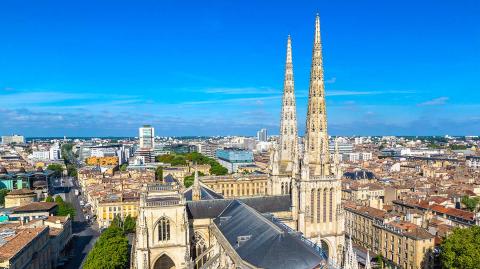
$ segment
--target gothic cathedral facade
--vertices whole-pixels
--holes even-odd
[[[338,151],[331,155],[329,151],[329,137],[327,131],[327,122],[321,37],[320,32],[320,20],[318,14],[315,23],[315,31],[312,58],[306,125],[306,130],[303,139],[303,150],[299,149],[295,98],[291,40],[288,36],[280,129],[279,143],[272,153],[270,167],[270,175],[268,187],[269,195],[275,195],[290,194],[292,198],[292,216],[296,224],[295,229],[301,232],[308,238],[320,244],[327,252],[330,259],[341,260],[344,243],[344,215],[341,203],[341,179],[342,173],[340,168]]]
[[[245,262],[241,253],[237,253],[235,247],[228,243],[215,222],[226,221],[227,217],[221,215],[224,210],[234,204],[234,200],[253,219],[258,219],[276,231],[290,228],[302,243],[316,249],[321,249],[323,259],[335,264],[342,259],[344,247],[344,215],[341,203],[341,172],[337,150],[331,155],[329,151],[322,53],[319,15],[316,19],[311,69],[306,128],[303,143],[299,143],[295,97],[291,39],[288,36],[279,140],[270,157],[269,172],[266,196],[225,198],[203,184],[196,173],[193,186],[185,189],[182,184],[171,182],[145,186],[141,196],[133,256],[133,267],[138,269],[209,268],[258,268]],[[246,240],[252,240],[250,235],[239,236],[236,247]],[[282,224],[275,224],[278,219]]]

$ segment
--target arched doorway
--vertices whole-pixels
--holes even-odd
[[[322,250],[325,254],[328,259],[329,256],[329,247],[327,242],[323,240],[319,240],[321,241],[321,248]]]
[[[174,269],[176,268],[174,263],[172,259],[168,256],[164,254],[155,262],[154,269]]]

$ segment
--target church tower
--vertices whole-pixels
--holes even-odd
[[[305,151],[309,156],[309,161],[311,169],[313,175],[324,176],[330,175],[331,173],[329,165],[330,160],[328,134],[327,131],[327,122],[325,98],[324,79],[322,52],[322,46],[320,32],[320,22],[318,14],[315,23],[315,30],[311,69],[308,106],[305,139]]]
[[[291,38],[288,35],[287,44],[285,70],[283,96],[282,103],[280,128],[279,133],[280,134],[278,147],[272,152],[272,164],[269,190],[271,195],[275,195],[290,194],[293,180],[291,179],[296,176],[298,168],[298,137],[295,94],[294,93],[294,83]]]
[[[195,168],[194,177],[194,182],[192,188],[192,200],[195,201],[201,200],[201,188],[199,179],[198,174],[197,168]]]
[[[298,197],[293,203],[298,203],[297,229],[313,241],[322,240],[318,242],[327,253],[331,260],[341,260],[344,241],[344,218],[341,203],[341,172],[339,168],[338,155],[334,157],[334,162],[330,161],[329,140],[327,130],[327,122],[324,81],[321,38],[320,33],[320,19],[318,14],[315,21],[315,29],[311,70],[307,116],[303,155],[301,159],[301,169],[300,178],[297,185]]]

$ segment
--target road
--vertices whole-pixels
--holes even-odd
[[[75,183],[73,178],[66,178],[64,185],[71,187],[69,192],[64,194],[65,196],[65,201],[72,203],[76,210],[76,215],[74,219],[73,226],[73,235],[72,242],[71,259],[67,262],[63,268],[70,269],[74,269],[81,268],[88,253],[92,248],[100,233],[95,225],[90,225],[87,221],[83,212],[82,206],[80,204],[79,197],[75,195],[74,189],[78,189]]]

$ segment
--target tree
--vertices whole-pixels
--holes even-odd
[[[55,203],[57,203],[58,207],[57,213],[56,215],[60,216],[64,216],[71,215],[69,216],[73,219],[75,217],[76,213],[76,211],[72,204],[64,201],[61,196],[57,195],[55,198]]]
[[[158,166],[155,171],[155,179],[158,181],[163,181],[163,167],[159,166]]]
[[[376,259],[376,263],[377,263],[379,268],[383,269],[384,267],[384,260],[382,256],[381,255],[377,255],[375,259]]]
[[[128,260],[129,256],[128,241],[123,232],[119,227],[112,225],[103,232],[91,251],[89,253],[87,257],[83,268],[88,269],[106,268],[113,269],[121,269],[128,268]]]
[[[77,170],[75,166],[76,165],[71,164],[67,164],[66,166],[67,170],[67,175],[71,177],[77,177]]]
[[[222,166],[217,162],[213,164],[211,164],[210,173],[214,175],[224,175],[228,174],[228,169]]]
[[[115,227],[119,228],[123,230],[123,222],[119,215],[115,215],[113,221],[112,219],[112,224],[111,222],[110,227]]]
[[[134,218],[129,215],[125,218],[123,225],[124,233],[128,234],[129,233],[135,233],[136,222],[135,218]]]
[[[125,171],[127,170],[128,165],[129,164],[126,163],[122,164],[119,168],[119,170],[124,172]]]
[[[466,145],[462,145],[452,144],[451,146],[450,144],[450,149],[453,150],[463,150],[467,149],[467,146]]]
[[[472,227],[463,229],[457,228],[453,230],[452,234],[448,235],[446,239],[442,243],[440,247],[440,257],[442,268],[453,269],[479,269],[480,253],[480,226],[472,226]]]
[[[210,174],[217,175],[224,175],[228,174],[228,170],[219,163],[214,159],[201,154],[197,152],[191,152],[193,153],[179,154],[167,154],[156,156],[156,162],[168,163],[172,165],[172,166],[187,165],[187,161],[191,163],[195,163],[201,165],[205,164],[209,164],[211,168],[210,169]]]
[[[5,188],[6,189],[0,189],[0,205],[3,206],[4,206],[5,202],[5,197],[9,191],[9,190]]]
[[[45,200],[45,202],[54,202],[54,198],[50,195],[48,195]]]
[[[474,212],[475,212],[478,205],[480,201],[480,197],[474,197],[470,198],[469,196],[464,196],[463,198],[462,196],[461,203],[462,203],[466,206],[469,211]]]
[[[54,171],[54,175],[57,177],[61,177],[61,174],[62,176],[64,170],[63,165],[54,163],[47,165],[47,170],[49,170]]]
[[[184,186],[187,188],[193,185],[194,179],[194,173],[191,174],[191,175],[184,177]],[[205,174],[201,172],[198,172],[199,177],[200,176],[204,176]]]
[[[57,203],[59,205],[64,203],[64,202],[63,198],[59,195],[57,195],[54,200],[56,204]]]

